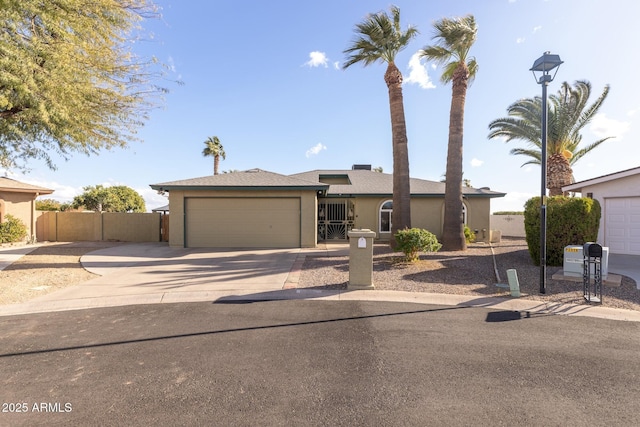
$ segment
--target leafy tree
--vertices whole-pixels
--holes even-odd
[[[214,158],[214,175],[218,175],[220,156],[222,159],[226,159],[226,154],[222,145],[218,137],[214,136],[208,138],[204,143],[206,147],[203,149],[202,153],[204,157],[211,156]]]
[[[444,18],[434,23],[436,32],[433,38],[436,44],[422,48],[420,56],[445,66],[440,80],[444,83],[452,82],[452,98],[450,112],[447,162],[446,171],[444,222],[442,240],[443,248],[449,251],[466,250],[466,243],[464,234],[462,193],[463,173],[463,128],[466,94],[468,86],[476,76],[478,69],[478,65],[474,57],[469,56],[470,49],[476,41],[477,29],[475,19],[471,14],[461,18]]]
[[[379,62],[388,64],[384,77],[388,89],[391,118],[393,157],[393,219],[391,232],[395,234],[398,230],[411,227],[410,200],[410,187],[408,145],[402,91],[402,74],[394,63],[396,55],[405,48],[418,33],[417,28],[409,27],[403,32],[400,23],[400,8],[391,5],[390,15],[384,12],[369,15],[362,23],[356,25],[355,31],[356,37],[349,48],[344,51],[348,56],[343,68],[345,69],[356,63],[361,63],[366,66]]]
[[[36,210],[41,211],[65,211],[70,208],[70,204],[66,203],[62,203],[56,200],[52,199],[42,199],[35,201],[36,206]]]
[[[89,1],[67,0],[3,0],[0,9],[0,166],[25,168],[29,159],[43,159],[51,169],[55,169],[50,153],[55,152],[66,158],[73,152],[93,154],[100,150],[126,146],[165,90],[152,82],[163,74],[156,60],[139,58],[130,52],[141,20],[157,15],[150,0],[95,0]]]
[[[144,200],[141,195],[129,187],[125,186],[117,186],[105,187],[101,185],[83,187],[84,193],[74,198],[72,205],[76,209],[81,207],[99,212],[145,212],[146,208]]]
[[[605,137],[580,148],[582,138],[581,131],[597,113],[609,93],[609,85],[605,86],[603,92],[593,104],[587,105],[591,92],[591,84],[585,80],[575,82],[573,87],[564,81],[558,93],[550,96],[548,104],[547,171],[547,187],[551,196],[562,195],[562,187],[571,184],[573,180],[572,166],[585,155],[612,137]],[[514,148],[509,153],[513,155],[521,155],[531,158],[521,166],[529,164],[541,164],[541,139],[542,101],[541,97],[520,99],[507,108],[509,117],[497,119],[489,124],[489,138],[505,137],[506,141],[521,140],[528,144],[530,148]]]

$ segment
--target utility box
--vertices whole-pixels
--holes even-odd
[[[373,280],[373,242],[377,234],[369,229],[353,229],[347,233],[350,241],[349,260],[349,278],[348,289],[353,290],[374,289]]]
[[[571,245],[564,248],[563,267],[563,274],[566,276],[583,277],[584,264],[585,254],[583,245]],[[600,266],[601,266],[601,273],[602,279],[607,279],[608,271],[608,263],[609,247],[602,247],[602,254]],[[593,276],[595,275],[594,267],[593,263],[590,267],[590,275]]]

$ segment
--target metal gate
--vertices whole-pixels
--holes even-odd
[[[348,231],[353,228],[355,220],[355,202],[351,199],[344,199],[340,200],[332,199],[319,199],[318,204],[318,241],[335,240],[346,240]]]

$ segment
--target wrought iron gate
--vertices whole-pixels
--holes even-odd
[[[353,199],[344,199],[340,200],[332,199],[318,199],[318,241],[335,240],[347,240],[347,232],[353,228],[355,220],[355,204]]]

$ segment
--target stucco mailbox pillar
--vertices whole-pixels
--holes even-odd
[[[374,289],[372,278],[373,272],[373,241],[377,234],[369,229],[353,229],[347,233],[350,239],[349,262],[349,277],[348,290]]]

